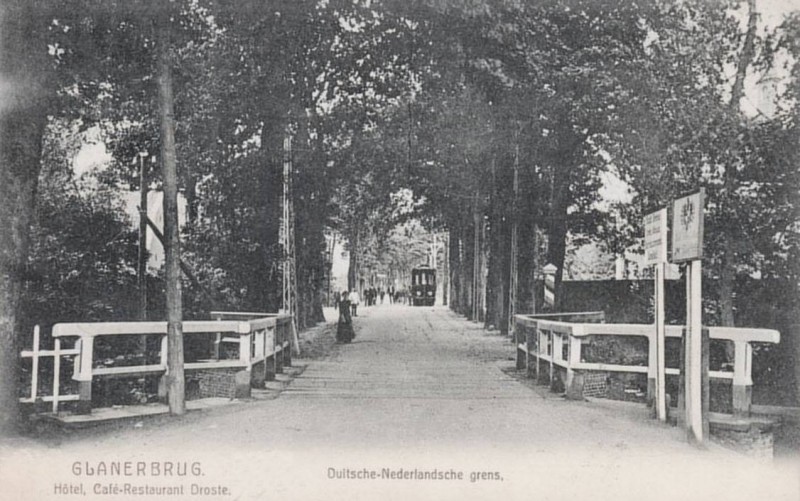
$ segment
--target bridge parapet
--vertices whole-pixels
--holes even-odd
[[[653,394],[656,370],[656,355],[655,328],[649,324],[611,324],[553,320],[544,316],[530,315],[515,315],[514,338],[517,349],[517,368],[526,369],[529,376],[546,383],[556,390],[560,390],[559,371],[567,373],[563,385],[568,397],[583,398],[584,376],[592,372],[609,373],[635,373],[646,374],[648,379],[648,394]],[[732,382],[732,398],[731,407],[736,415],[749,415],[752,404],[752,371],[753,343],[779,343],[780,335],[778,330],[755,328],[707,327],[709,339],[730,341],[733,345],[733,363],[724,370],[709,370],[709,377],[718,380],[728,380]],[[642,337],[647,343],[647,353],[635,364],[606,363],[601,361],[587,361],[583,356],[583,348],[596,336]],[[685,326],[666,326],[666,338],[682,338]],[[573,314],[573,318],[601,322],[600,316],[595,313]],[[680,375],[680,369],[667,367],[666,373],[673,376]]]
[[[76,413],[90,413],[92,405],[92,384],[99,378],[115,378],[155,375],[162,377],[158,395],[165,397],[163,379],[167,373],[167,322],[90,322],[86,323],[60,323],[53,326],[52,335],[56,349],[52,350],[40,350],[39,327],[35,328],[33,349],[21,352],[22,358],[33,358],[31,394],[19,400],[24,403],[52,402],[52,412],[58,412],[60,402],[77,400]],[[290,315],[232,312],[211,312],[216,320],[202,321],[184,321],[182,325],[185,342],[194,338],[214,338],[211,358],[184,363],[184,370],[201,374],[226,373],[231,375],[231,396],[244,397],[249,396],[249,387],[263,387],[265,381],[272,379],[287,366],[291,365],[291,319]],[[95,339],[121,336],[159,336],[158,362],[108,367],[97,365],[95,358]],[[38,395],[38,360],[43,357],[54,357],[53,389],[51,395]],[[61,394],[59,376],[62,357],[73,357],[73,380],[78,383],[78,394]],[[75,339],[72,349],[61,349],[63,339]],[[233,357],[226,357],[219,348],[226,344],[230,347],[225,353],[234,353]],[[237,385],[234,381],[244,382]]]

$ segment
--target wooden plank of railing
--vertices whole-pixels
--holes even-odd
[[[166,371],[166,365],[156,364],[152,365],[125,366],[117,367],[100,367],[92,369],[92,376],[122,376],[137,375],[158,374]]]
[[[571,368],[579,370],[590,370],[612,372],[620,372],[641,373],[646,374],[648,371],[648,366],[635,365],[626,365],[602,363],[593,362],[593,363],[581,362],[577,364],[573,364]]]
[[[236,368],[245,367],[248,365],[238,360],[223,360],[219,361],[206,361],[185,363],[183,367],[187,370],[209,369]]]
[[[136,334],[158,334],[167,335],[167,322],[160,321],[158,322],[102,322],[80,323],[61,323],[53,325],[53,337],[65,337],[69,336],[88,337],[125,335]],[[184,334],[201,333],[228,332],[242,334],[250,333],[250,326],[248,322],[232,320],[226,321],[210,321],[187,321],[182,324]]]
[[[66,356],[75,355],[79,354],[79,350],[75,348],[71,349],[60,349],[59,352],[62,356]],[[54,356],[57,350],[38,350],[38,357],[50,356]],[[34,353],[33,350],[24,350],[20,352],[20,358],[32,358]]]
[[[53,412],[56,413],[58,408],[55,408],[59,402],[72,401],[79,401],[79,395],[75,394],[68,394],[66,395],[45,395],[37,397],[37,401],[50,402],[54,404],[54,408]],[[22,403],[33,403],[35,402],[28,397],[25,397],[18,400]]]
[[[708,327],[710,339],[716,339],[736,341],[776,343],[780,342],[780,333],[775,329],[730,327]],[[654,337],[654,330],[652,324],[574,324],[580,326],[580,329],[575,329],[573,335],[578,336],[603,335]],[[684,326],[680,325],[666,326],[666,336],[675,338],[682,337]],[[547,328],[553,328],[560,324],[568,324],[562,322],[556,323],[548,321],[541,324]]]
[[[543,320],[538,320],[536,326],[537,329],[542,330],[553,332],[560,334],[571,334],[576,327],[579,328],[583,325],[588,325],[586,324],[573,324],[564,322],[560,322]]]
[[[733,341],[759,342],[776,344],[780,342],[780,335],[779,331],[773,329],[757,328],[735,327],[707,327],[710,339],[725,339]]]
[[[167,366],[158,364],[152,365],[113,367],[102,367],[93,369],[92,376],[106,376],[106,377],[135,375],[156,374],[165,372]],[[195,370],[200,369],[228,368],[245,367],[249,364],[241,360],[235,360],[213,361],[209,361],[191,362],[184,364],[185,369]]]
[[[249,323],[250,329],[254,331],[256,330],[272,328],[278,324],[279,318],[277,317],[269,317],[267,318],[261,318],[250,320]]]
[[[210,312],[210,316],[216,320],[248,320],[269,317],[277,317],[279,313],[253,312],[235,312],[215,311]]]
[[[573,323],[588,323],[601,322],[605,321],[605,313],[602,311],[590,311],[586,312],[568,312],[556,313],[530,314],[516,315],[521,316],[534,320],[546,320]]]

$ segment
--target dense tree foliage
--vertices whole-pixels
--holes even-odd
[[[800,174],[797,168],[800,85],[800,18],[796,13],[774,28],[760,25],[756,0],[486,1],[441,0],[211,1],[11,1],[1,10],[3,102],[0,112],[0,222],[8,231],[0,249],[4,279],[0,292],[1,381],[14,380],[18,338],[35,320],[19,318],[21,291],[26,287],[25,305],[51,304],[52,315],[36,323],[77,318],[118,319],[130,311],[135,241],[110,194],[138,187],[138,153],[149,153],[147,186],[160,190],[161,150],[157,27],[170,35],[168,65],[172,79],[178,184],[189,205],[181,255],[203,290],[188,281],[184,289],[185,317],[203,317],[210,307],[262,311],[279,309],[282,253],[279,238],[284,137],[293,137],[292,153],[300,326],[321,321],[327,266],[326,232],[344,236],[351,260],[350,288],[374,271],[402,275],[423,245],[393,230],[419,220],[427,230],[449,233],[450,305],[457,311],[505,329],[511,311],[531,310],[536,304],[535,282],[545,262],[556,264],[558,289],[569,245],[595,240],[616,255],[639,243],[641,214],[701,185],[707,192],[707,275],[718,283],[711,321],[734,324],[737,280],[750,276],[787,280],[795,291],[800,273]],[[100,136],[113,157],[91,187],[71,170],[76,138],[89,129]],[[768,112],[747,112],[749,82],[762,77],[779,81]],[[626,183],[633,197],[629,204],[603,201],[602,187],[610,182]],[[2,407],[15,400],[15,388],[0,385]],[[3,413],[0,427],[14,419]]]

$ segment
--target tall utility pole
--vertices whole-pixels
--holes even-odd
[[[283,254],[282,279],[282,311],[290,315],[292,319],[292,350],[295,355],[299,355],[299,341],[297,323],[297,301],[294,224],[292,181],[292,139],[288,135],[284,141],[282,214],[280,228],[280,237]]]
[[[434,232],[432,233],[433,239],[431,247],[431,255],[430,259],[431,267],[434,269],[437,276],[439,275],[438,268],[438,252],[439,244],[436,232]]]
[[[473,219],[473,225],[474,229],[473,236],[473,265],[472,288],[472,296],[471,305],[472,307],[471,320],[478,321],[478,313],[479,309],[478,302],[479,292],[478,294],[480,267],[480,240],[479,223],[478,200],[477,192],[475,196]]]
[[[444,250],[445,254],[443,260],[443,288],[442,286],[443,294],[443,305],[448,306],[449,304],[448,299],[449,295],[450,279],[450,261],[449,263],[450,255],[450,248],[449,231],[445,235]]]
[[[146,176],[145,159],[149,154],[145,151],[139,153],[140,166],[140,193],[139,216],[139,234],[137,284],[139,295],[139,318],[142,322],[147,320],[147,263],[148,259],[146,238],[147,234],[148,192],[148,184],[146,180]]]
[[[332,289],[332,276],[333,262],[335,254],[336,240],[336,232],[332,232],[331,242],[327,257],[327,301],[326,303],[329,307],[332,303],[333,292]]]
[[[183,347],[180,249],[177,200],[178,188],[175,136],[175,124],[171,68],[170,12],[162,12],[156,19],[158,58],[157,62],[158,100],[160,123],[161,155],[163,182],[163,197],[165,248],[165,267],[167,319],[167,361],[166,390],[170,413],[174,415],[181,415],[186,413],[185,398],[184,357]]]
[[[436,233],[433,233],[432,237],[433,237],[432,243],[430,249],[430,257],[429,261],[431,267],[435,269],[437,266],[436,254],[437,248],[437,240]]]
[[[512,334],[514,318],[516,311],[518,280],[518,213],[519,171],[519,143],[517,139],[515,149],[515,153],[513,177],[513,197],[511,207],[511,219],[512,223],[510,253],[510,276],[508,293],[508,333]]]
[[[480,193],[478,190],[475,195],[474,218],[474,259],[473,268],[474,272],[473,277],[473,309],[472,320],[478,322],[484,320],[486,291],[484,277],[484,269],[486,261],[483,253],[483,249],[485,238],[485,227],[480,198]]]

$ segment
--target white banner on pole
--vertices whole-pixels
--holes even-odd
[[[673,204],[672,251],[672,262],[677,263],[700,259],[703,257],[704,205],[705,191],[702,187],[699,191],[675,200]]]
[[[645,266],[651,266],[667,262],[667,209],[666,208],[647,214],[644,219],[644,239],[645,261]]]

